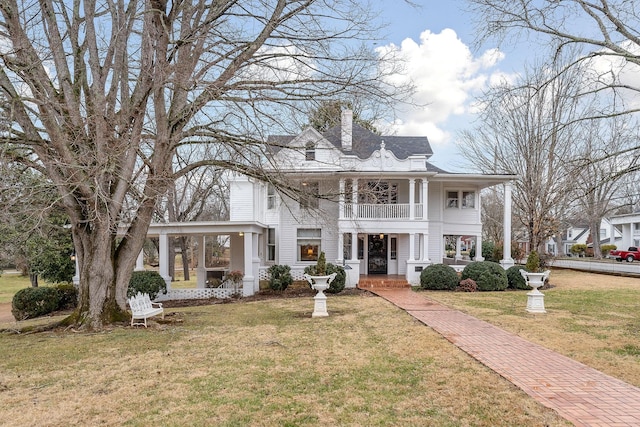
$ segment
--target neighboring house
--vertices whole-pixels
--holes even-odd
[[[615,245],[620,249],[626,249],[631,246],[640,247],[640,212],[636,212],[634,213],[609,217],[611,228],[616,230],[616,233],[619,232],[621,236],[620,241],[610,242]]]
[[[590,236],[590,229],[585,223],[580,225],[571,225],[564,230],[561,236],[560,244],[562,249],[558,252],[556,242],[550,238],[548,245],[549,253],[557,255],[572,255],[571,251],[571,247],[576,244],[580,244],[591,245],[589,238]],[[620,243],[621,235],[620,231],[613,228],[609,219],[603,217],[598,233],[601,245],[612,243],[616,245]],[[611,238],[613,232],[613,242]]]
[[[250,295],[259,289],[258,280],[265,277],[267,267],[274,264],[289,265],[298,276],[306,266],[315,264],[321,251],[325,252],[327,261],[348,267],[347,287],[355,287],[361,275],[400,275],[413,284],[419,283],[420,271],[431,263],[442,263],[445,256],[445,236],[465,236],[465,243],[477,247],[476,259],[481,259],[481,189],[500,184],[505,186],[505,224],[511,224],[511,183],[517,176],[448,173],[428,162],[433,153],[427,137],[379,136],[353,123],[351,111],[344,111],[340,125],[321,133],[310,127],[295,136],[273,136],[268,140],[280,148],[271,151],[267,164],[274,165],[273,172],[299,190],[299,194],[285,195],[272,185],[243,175],[233,175],[230,180],[230,221],[221,223],[152,224],[149,234],[160,238],[160,273],[169,281],[166,265],[166,238],[170,235],[186,234],[200,237],[199,246],[204,247],[204,235],[227,233],[231,238],[231,269],[245,271],[243,295]],[[198,286],[204,287],[204,253],[199,255]],[[511,242],[510,227],[505,227],[505,241]],[[506,268],[514,262],[508,258],[502,261]]]

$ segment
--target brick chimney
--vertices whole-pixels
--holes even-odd
[[[352,110],[344,110],[341,114],[341,146],[344,151],[351,151],[352,149],[353,118],[353,114]]]

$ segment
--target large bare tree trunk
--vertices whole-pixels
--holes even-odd
[[[374,35],[370,26],[375,12],[350,0],[313,1],[284,0],[244,2],[234,0],[169,2],[161,0],[141,1],[85,2],[1,0],[0,5],[0,93],[6,101],[0,104],[9,125],[0,136],[8,148],[0,151],[0,159],[34,170],[57,188],[60,202],[69,216],[80,269],[80,304],[74,320],[95,330],[124,315],[126,289],[154,211],[176,180],[222,175],[228,169],[293,190],[288,180],[268,173],[262,166],[265,133],[293,127],[309,103],[348,96],[370,97],[373,103],[391,104],[408,92],[408,88],[386,83],[385,78],[395,75],[398,65],[388,64],[366,46]],[[195,199],[207,196],[191,190],[185,193]]]

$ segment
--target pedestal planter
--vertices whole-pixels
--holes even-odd
[[[330,275],[316,276],[311,276],[305,273],[303,276],[310,284],[313,289],[318,291],[314,298],[314,310],[312,314],[312,318],[319,317],[327,317],[328,315],[326,302],[327,298],[323,291],[329,288],[330,283],[336,278],[337,272]]]
[[[528,286],[533,287],[532,291],[527,293],[528,298],[526,311],[532,313],[546,313],[544,302],[544,294],[539,291],[538,288],[543,286],[549,276],[550,272],[549,270],[542,272],[528,272],[522,269],[521,268],[520,273],[526,281]]]

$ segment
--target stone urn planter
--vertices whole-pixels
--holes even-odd
[[[313,276],[306,274],[303,275],[304,279],[308,281],[314,290],[318,291],[314,298],[314,310],[312,314],[312,318],[319,317],[327,317],[328,315],[326,302],[327,298],[324,292],[335,278],[338,273],[334,273],[330,275]]]
[[[533,288],[533,291],[527,293],[528,298],[526,311],[532,313],[546,313],[544,302],[544,294],[540,292],[538,288],[542,287],[549,276],[550,272],[549,270],[542,272],[527,272],[526,270],[520,269],[520,273],[526,281],[527,285]]]

